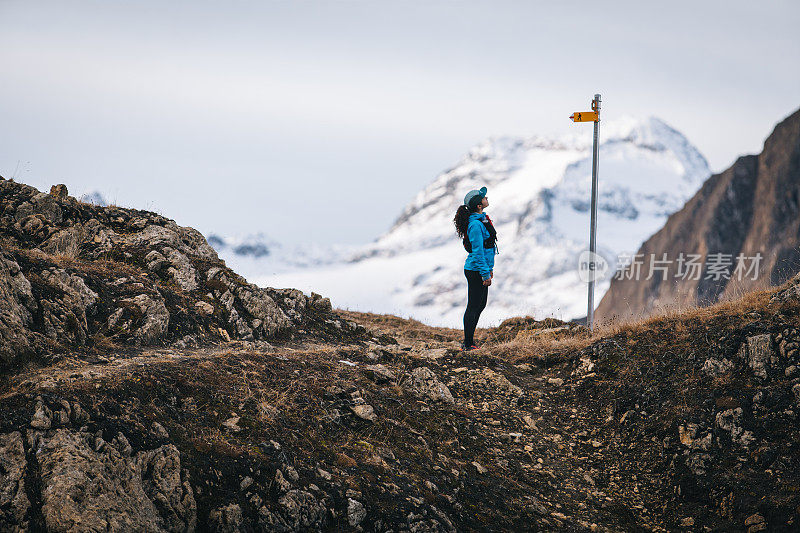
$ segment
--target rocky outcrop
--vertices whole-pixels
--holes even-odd
[[[0,365],[12,363],[18,355],[32,351],[32,341],[28,332],[33,328],[33,312],[37,311],[38,305],[33,297],[30,283],[21,271],[19,265],[0,250],[0,307]]]
[[[30,502],[25,491],[24,485],[27,467],[21,432],[13,432],[0,435],[0,526],[3,526],[3,530],[18,531],[25,531],[28,527],[28,521],[27,517],[30,506]]]
[[[0,371],[33,355],[51,354],[60,350],[108,344],[153,345],[177,342],[184,346],[235,339],[255,341],[290,335],[317,322],[322,330],[333,328],[330,300],[314,293],[309,298],[297,289],[258,288],[227,268],[201,234],[193,228],[183,227],[156,213],[112,206],[106,207],[80,202],[67,194],[66,185],[55,185],[48,195],[29,186],[0,178],[0,319]],[[339,327],[338,336],[355,332]]]
[[[640,259],[633,262],[624,276],[612,280],[610,287],[597,308],[596,317],[605,320],[645,316],[664,308],[706,305],[753,289],[780,285],[800,270],[800,109],[778,124],[765,142],[761,154],[740,157],[729,169],[708,179],[701,189],[681,210],[671,215],[664,226],[641,246],[637,253]],[[668,271],[651,270],[651,265],[667,256]]]
[[[39,437],[36,452],[41,478],[42,515],[49,531],[123,531],[127,530],[184,532],[194,530],[196,522],[196,509],[192,489],[181,470],[180,458],[174,446],[167,446],[131,456],[124,436],[118,437],[111,443],[91,434],[58,428],[53,435]]]
[[[119,431],[111,438],[111,431],[90,432],[85,424],[90,418],[79,404],[61,400],[44,401],[40,396],[33,405],[33,414],[27,427],[7,433],[0,433],[0,531],[113,531],[194,532],[197,521],[197,508],[192,487],[177,448],[171,444],[135,451],[125,435]]]

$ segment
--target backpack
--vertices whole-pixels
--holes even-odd
[[[490,235],[488,238],[484,239],[483,245],[485,249],[496,247],[497,233],[490,218],[487,214],[482,222]],[[465,249],[468,253],[472,253],[472,247],[467,235],[462,238],[462,243]]]

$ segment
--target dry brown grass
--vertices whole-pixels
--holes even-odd
[[[668,331],[675,345],[690,342],[691,329],[689,325],[704,324],[717,317],[725,316],[729,322],[742,324],[751,320],[749,314],[755,312],[764,312],[775,289],[744,291],[738,299],[728,299],[708,307],[690,306],[676,306],[645,317],[615,322],[607,322],[597,326],[591,334],[582,329],[569,331],[552,327],[544,330],[528,329],[520,331],[512,339],[490,344],[492,354],[514,361],[563,360],[598,341],[609,338],[624,336],[642,338],[656,330]]]
[[[135,276],[143,274],[141,270],[129,264],[109,259],[83,260],[71,254],[57,254],[49,253],[37,248],[22,248],[11,242],[3,241],[2,245],[5,251],[23,256],[33,262],[41,262],[48,263],[61,268],[75,268],[100,277],[120,276],[124,275]],[[26,277],[30,277],[30,273],[26,273]]]
[[[767,289],[744,292],[740,298],[727,300],[705,307],[694,306],[677,307],[659,312],[646,317],[616,322],[606,323],[595,329],[593,337],[609,337],[624,333],[636,334],[667,322],[675,323],[696,321],[704,322],[716,316],[725,315],[733,317],[740,316],[756,311],[762,311],[768,306],[770,298],[775,290]]]
[[[415,319],[405,318],[390,314],[382,314],[336,309],[335,311],[343,317],[356,322],[375,331],[408,340],[421,339],[428,339],[444,341],[460,341],[463,337],[463,330],[450,328],[436,327],[425,324]]]
[[[517,362],[535,360],[561,359],[585,348],[592,343],[592,339],[584,335],[564,338],[547,335],[530,338],[522,336],[514,340],[491,346],[492,354]]]

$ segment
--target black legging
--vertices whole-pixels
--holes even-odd
[[[488,286],[483,285],[482,278],[479,272],[465,269],[464,272],[468,282],[468,301],[463,320],[464,324],[464,343],[467,347],[474,344],[474,332],[476,328],[480,314],[487,304]]]

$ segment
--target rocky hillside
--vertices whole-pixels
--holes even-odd
[[[118,346],[148,346],[161,345],[194,346],[235,339],[255,342],[308,333],[332,337],[363,334],[332,315],[330,301],[313,292],[310,298],[295,289],[263,289],[251,284],[228,268],[197,230],[183,227],[157,213],[82,202],[68,195],[65,185],[56,185],[46,194],[32,187],[0,178],[0,370],[33,359],[48,359],[76,350],[101,351]]]
[[[179,347],[107,349],[91,360],[71,353],[49,366],[6,372],[0,382],[0,531],[348,531],[403,532],[502,531],[796,531],[800,520],[800,327],[800,275],[777,291],[747,294],[746,299],[601,332],[590,338],[583,326],[518,317],[477,335],[482,349],[465,355],[456,349],[461,332],[384,315],[342,312],[345,321],[355,321],[376,342],[354,339],[327,341],[310,336],[276,340],[268,346],[239,341],[193,349]]]
[[[597,316],[606,319],[645,315],[668,306],[706,305],[754,288],[780,284],[800,270],[800,109],[778,124],[765,143],[761,154],[741,157],[729,169],[708,179],[700,190],[680,211],[669,217],[664,227],[645,242],[637,252],[643,257],[642,273],[649,268],[652,253],[658,261],[665,254],[668,261],[672,261],[666,280],[660,271],[648,281],[646,274],[628,279],[615,279],[597,309]],[[695,254],[702,268],[696,271],[679,269],[678,259],[682,253],[686,258]],[[741,254],[743,270],[736,273],[737,259]],[[757,253],[763,257],[755,267]]]

